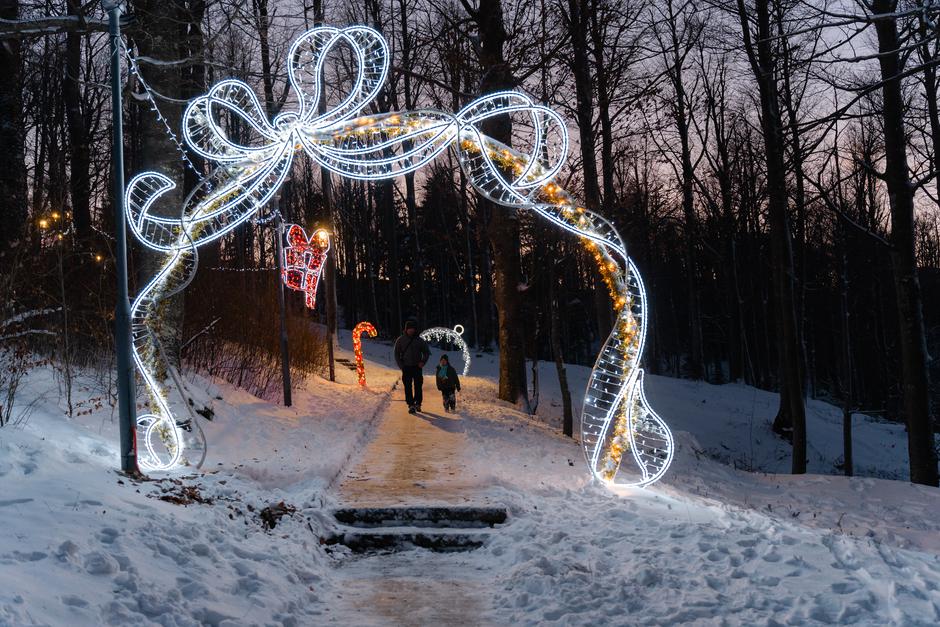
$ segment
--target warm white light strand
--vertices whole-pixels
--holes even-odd
[[[186,152],[185,148],[177,136],[172,129],[167,119],[159,108],[154,93],[140,71],[136,57],[133,56],[128,48],[123,43],[121,44],[128,62],[128,68],[137,78],[144,91],[144,93],[150,104],[152,112],[154,111],[158,119],[163,125],[166,133],[174,144],[180,155],[181,160],[201,179],[205,175],[192,162]]]
[[[652,411],[643,392],[643,375],[639,366],[646,330],[646,292],[621,238],[609,221],[584,207],[552,181],[567,158],[568,136],[563,118],[519,92],[501,92],[480,97],[456,113],[421,111],[359,116],[380,91],[388,72],[388,47],[381,35],[370,27],[356,26],[342,29],[327,27],[311,29],[294,42],[288,56],[288,78],[297,100],[297,111],[283,111],[269,121],[257,96],[247,84],[236,80],[221,81],[190,103],[183,114],[183,139],[191,149],[218,167],[186,199],[179,219],[151,213],[155,200],[173,186],[156,172],[137,176],[129,185],[127,211],[132,230],[143,244],[167,254],[167,263],[135,300],[135,358],[151,393],[154,424],[147,429],[160,432],[169,454],[162,455],[161,468],[181,461],[183,440],[153,373],[161,356],[159,343],[147,324],[157,300],[186,286],[196,267],[196,247],[219,238],[257,213],[277,192],[290,169],[295,151],[304,151],[320,165],[344,177],[368,180],[387,179],[418,170],[451,146],[474,189],[495,203],[535,212],[582,239],[593,253],[614,300],[618,322],[603,346],[588,383],[581,417],[582,443],[591,472],[597,479],[635,486],[648,485],[663,476],[673,456],[674,442],[666,424]],[[354,84],[339,105],[319,114],[322,67],[330,51],[344,44],[354,52]],[[534,130],[530,150],[524,153],[484,135],[478,126],[487,119],[508,114],[527,117]],[[234,121],[250,135],[246,140],[234,141],[225,131]],[[466,375],[470,356],[458,332],[444,329],[464,351]]]

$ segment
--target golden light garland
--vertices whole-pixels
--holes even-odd
[[[625,354],[635,354],[639,352],[640,337],[637,322],[632,313],[633,299],[629,291],[625,289],[625,272],[603,247],[599,246],[586,236],[582,235],[578,239],[593,258],[612,301],[617,320],[615,327],[615,335]],[[630,451],[630,442],[640,435],[631,423],[631,415],[642,411],[638,398],[623,400],[618,408],[608,447],[598,472],[604,480],[613,481],[622,463],[624,454]],[[571,198],[563,188],[554,182],[549,182],[538,188],[538,199],[547,204],[561,207],[560,217],[574,229],[581,230],[587,225],[586,209],[571,202]],[[506,171],[518,176],[524,172],[528,162],[524,156],[517,155],[505,149],[499,150],[488,149],[487,156]],[[617,373],[623,385],[627,384],[629,378],[636,369],[634,363],[631,367],[624,367]],[[482,149],[472,140],[462,140],[461,147],[464,151],[480,153]],[[629,411],[632,403],[634,412]]]

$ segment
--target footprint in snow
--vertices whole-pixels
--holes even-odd
[[[28,503],[33,501],[35,499],[29,498],[19,498],[17,499],[0,500],[0,507],[6,507],[11,506]],[[0,472],[0,476],[4,475]]]
[[[860,589],[860,585],[853,581],[846,581],[844,582],[839,582],[831,584],[831,588],[834,593],[841,595],[845,595],[853,593]]]
[[[88,602],[84,599],[76,595],[71,594],[67,594],[60,597],[61,602],[65,605],[72,607],[79,608],[84,608],[88,606]]]
[[[99,541],[103,544],[112,544],[120,533],[118,530],[109,527],[105,527],[98,532],[97,536]]]
[[[89,553],[85,556],[83,564],[86,571],[92,575],[110,575],[118,572],[118,562],[111,555],[98,551],[94,551]]]
[[[14,551],[12,554],[13,558],[20,562],[32,562],[39,561],[47,557],[46,553],[38,551],[26,552]]]
[[[764,561],[772,563],[780,562],[782,560],[782,556],[773,549],[768,553],[761,557]]]

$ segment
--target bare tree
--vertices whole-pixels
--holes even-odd
[[[19,239],[25,225],[27,213],[27,187],[25,152],[25,124],[23,106],[23,61],[21,53],[22,41],[16,37],[0,38],[0,148],[0,225],[0,248]],[[0,0],[0,19],[15,20],[19,17],[20,0]]]
[[[893,264],[899,321],[904,411],[907,423],[911,482],[938,486],[937,452],[935,447],[933,423],[930,410],[927,364],[928,358],[915,246],[914,191],[907,162],[907,137],[904,122],[905,103],[901,84],[904,68],[901,55],[902,44],[898,32],[896,13],[898,7],[897,0],[873,0],[869,6],[877,35],[882,84],[881,88],[885,159],[884,177],[891,209],[891,257]]]
[[[478,203],[487,219],[487,233],[494,252],[495,288],[495,303],[498,310],[500,363],[499,399],[528,406],[525,366],[525,344],[524,331],[526,323],[522,314],[520,286],[521,282],[520,229],[517,211],[509,207],[498,206],[479,196]],[[478,34],[476,52],[483,71],[479,90],[483,94],[515,87],[515,78],[503,54],[507,36],[503,20],[503,8],[501,0],[479,0],[475,6],[468,0],[461,0],[462,5],[475,23]],[[482,125],[484,133],[500,142],[512,144],[512,122],[508,114],[489,118]]]
[[[745,0],[737,0],[738,12],[746,53],[759,90],[768,186],[768,206],[773,264],[774,306],[778,323],[778,341],[780,405],[774,425],[776,431],[792,430],[793,455],[792,460],[792,473],[806,473],[806,422],[802,376],[803,348],[799,341],[794,298],[794,264],[788,214],[788,197],[784,156],[784,134],[771,33],[771,0],[755,0],[753,18],[745,4]]]

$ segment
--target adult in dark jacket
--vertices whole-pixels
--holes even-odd
[[[442,355],[436,373],[436,380],[437,388],[441,391],[443,403],[445,411],[456,411],[456,396],[455,392],[460,390],[460,383],[458,375],[455,369],[451,366],[447,355]]]
[[[394,347],[394,354],[396,363],[402,372],[402,379],[405,390],[405,399],[411,413],[420,412],[423,398],[423,376],[422,369],[430,357],[430,351],[425,341],[418,336],[417,323],[413,320],[408,320],[405,325],[404,332],[396,341]]]

